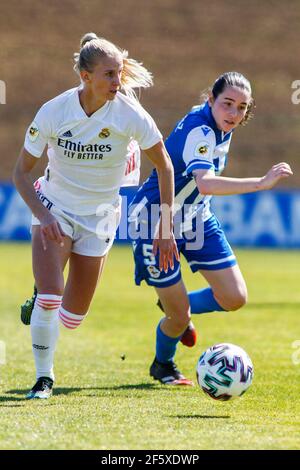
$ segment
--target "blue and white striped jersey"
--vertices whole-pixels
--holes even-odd
[[[179,210],[182,214],[182,233],[190,229],[191,220],[200,212],[202,221],[208,220],[211,216],[210,207],[211,195],[200,195],[192,171],[199,169],[212,169],[217,175],[221,174],[226,164],[227,156],[230,144],[232,132],[225,133],[218,129],[212,114],[209,103],[198,106],[195,106],[176,126],[165,142],[166,148],[173,162],[175,177],[175,212]],[[160,197],[157,173],[155,169],[138,191],[132,203],[140,209],[145,208],[150,209],[151,205],[160,203]]]

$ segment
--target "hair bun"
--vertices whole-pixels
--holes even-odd
[[[81,39],[80,44],[80,48],[83,48],[86,43],[92,41],[90,40],[98,39],[98,37],[95,33],[91,32],[90,33],[86,33]]]

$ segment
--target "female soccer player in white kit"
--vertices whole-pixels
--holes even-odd
[[[120,49],[110,42],[89,32],[82,38],[80,53],[74,55],[75,63],[74,68],[81,78],[80,86],[64,92],[42,106],[27,132],[24,145],[14,170],[14,182],[22,197],[32,211],[32,236],[33,270],[37,291],[37,295],[30,322],[37,381],[26,398],[47,398],[51,396],[54,379],[53,366],[54,354],[58,336],[59,318],[65,327],[73,329],[80,325],[87,313],[108,252],[112,245],[119,220],[120,204],[119,190],[125,173],[129,153],[137,142],[157,169],[162,201],[172,209],[174,193],[174,178],[172,164],[163,144],[162,137],[153,120],[134,97],[133,88],[152,86],[152,76],[140,63],[128,58],[128,52]],[[173,260],[178,254],[172,231],[172,218],[171,213],[161,218],[161,224],[154,251],[160,253],[160,267],[165,270],[173,266]],[[48,143],[49,162],[44,174],[33,187],[30,174]],[[64,288],[63,270],[69,259],[69,275]],[[108,223],[109,231],[102,229]]]

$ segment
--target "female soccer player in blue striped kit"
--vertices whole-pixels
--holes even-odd
[[[175,181],[175,235],[179,252],[186,258],[193,273],[199,272],[210,286],[188,294],[181,276],[180,262],[176,261],[174,268],[163,271],[159,269],[158,258],[152,254],[152,235],[143,236],[142,232],[147,225],[153,230],[153,221],[150,213],[153,206],[160,203],[157,175],[155,170],[138,191],[132,203],[132,211],[130,219],[141,232],[136,231],[133,237],[133,244],[135,263],[135,281],[138,286],[143,279],[149,285],[154,287],[159,297],[159,303],[166,316],[158,324],[156,338],[156,355],[150,370],[150,376],[164,384],[181,385],[193,385],[180,372],[173,361],[179,340],[189,346],[195,345],[196,331],[190,321],[191,313],[202,313],[216,311],[228,311],[240,309],[247,301],[247,288],[233,252],[218,221],[210,208],[210,200],[213,195],[241,194],[251,192],[271,189],[279,180],[292,174],[290,166],[286,163],[275,164],[264,177],[246,178],[232,178],[220,176],[225,166],[233,130],[240,125],[245,125],[252,113],[254,105],[250,82],[238,72],[229,72],[222,75],[216,80],[204,103],[194,107],[176,126],[166,141],[166,147],[174,165]]]

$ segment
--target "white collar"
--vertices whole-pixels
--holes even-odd
[[[79,98],[79,92],[82,87],[81,85],[78,87],[74,88],[74,92],[70,95],[72,113],[74,118],[77,120],[79,120],[94,119],[98,121],[102,121],[104,116],[111,105],[111,101],[108,100],[103,106],[94,112],[91,116],[87,116],[87,115],[81,105]]]

